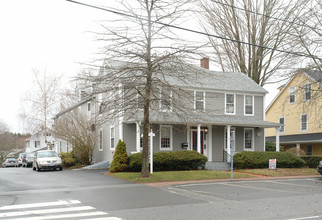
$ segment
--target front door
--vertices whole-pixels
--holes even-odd
[[[200,136],[201,134],[200,138],[201,144],[201,154],[205,154],[206,152],[206,135],[204,131],[200,131]],[[192,148],[195,152],[196,151],[198,150],[197,145],[198,147],[197,138],[197,131],[192,131]]]

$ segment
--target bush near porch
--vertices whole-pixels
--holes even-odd
[[[304,167],[306,162],[299,157],[291,153],[285,152],[251,152],[243,151],[245,152],[241,152],[234,155],[234,166],[235,168],[244,169],[264,168],[268,168],[269,164],[269,159],[277,159],[277,168],[297,168]]]
[[[322,162],[322,156],[301,156],[301,160],[302,158],[305,162],[307,167],[312,168],[316,168],[318,165],[321,160]]]
[[[169,152],[158,152],[153,154],[153,171],[166,171],[187,170],[194,170],[200,168],[204,169],[205,165],[207,161],[207,157],[195,151],[173,151]],[[140,172],[142,165],[142,153],[136,153],[129,156],[129,170],[132,172]]]

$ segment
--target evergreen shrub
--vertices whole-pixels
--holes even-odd
[[[243,151],[245,152],[241,152],[234,155],[234,166],[235,168],[244,169],[251,168],[249,169],[260,168],[268,168],[269,164],[269,159],[277,159],[277,168],[297,168],[304,167],[306,162],[299,157],[291,153],[285,152],[251,152]]]
[[[153,154],[153,171],[165,171],[186,170],[192,170],[200,168],[204,169],[205,165],[207,161],[207,157],[195,151],[173,151],[169,152],[158,152]],[[129,170],[133,172],[140,172],[142,165],[142,153],[136,153],[129,156]]]
[[[113,158],[113,160],[110,166],[109,171],[112,172],[124,172],[128,170],[128,157],[126,149],[126,145],[124,141],[119,140],[118,144],[117,144],[115,152]]]
[[[321,160],[322,162],[322,156],[301,156],[301,160],[302,158],[305,162],[307,167],[312,168],[317,168],[318,165]]]
[[[76,160],[75,156],[73,152],[62,152],[64,153],[60,153],[59,156],[61,157],[62,161],[63,168],[64,167],[71,167],[77,164],[77,158]]]

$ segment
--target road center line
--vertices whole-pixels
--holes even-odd
[[[26,218],[27,217],[12,219],[10,220],[38,220],[55,219],[64,219],[68,218],[85,217],[92,216],[107,215],[107,213],[98,211],[98,212],[81,213],[69,214],[56,215],[42,216],[32,217]]]

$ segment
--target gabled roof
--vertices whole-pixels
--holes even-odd
[[[240,72],[226,72],[214,71],[202,68],[201,67],[189,64],[182,64],[178,70],[172,70],[175,71],[180,71],[180,78],[171,73],[171,64],[167,63],[168,64],[161,64],[165,66],[159,68],[163,68],[170,73],[160,76],[159,75],[159,79],[165,80],[171,85],[180,86],[178,87],[194,88],[207,89],[226,92],[254,93],[263,95],[268,92],[260,86],[246,75]],[[104,65],[112,69],[122,69],[123,67],[127,67],[132,66],[138,69],[139,64],[127,62],[115,60],[105,60]],[[154,77],[158,78],[157,73]],[[99,73],[102,74],[102,71]],[[163,78],[165,75],[165,79]]]
[[[294,73],[290,79],[289,79],[287,83],[282,86],[284,87],[280,86],[281,87],[282,87],[279,92],[271,102],[266,109],[265,112],[267,112],[272,105],[276,100],[282,94],[285,89],[293,79],[296,75],[300,74],[304,74],[305,75],[311,80],[314,82],[319,83],[321,86],[322,84],[322,72],[316,71],[317,70],[307,69],[300,69],[295,73]]]
[[[87,102],[91,100],[92,98],[93,97],[88,97],[78,102],[62,111],[55,115],[53,119],[54,119],[54,120],[59,118],[62,115],[74,109]]]

